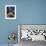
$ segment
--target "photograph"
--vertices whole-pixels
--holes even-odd
[[[16,5],[5,5],[5,19],[16,19]]]

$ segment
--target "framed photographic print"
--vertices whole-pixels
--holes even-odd
[[[16,19],[16,5],[5,5],[5,19]]]

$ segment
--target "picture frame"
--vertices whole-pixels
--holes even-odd
[[[5,19],[16,19],[16,5],[5,5]]]

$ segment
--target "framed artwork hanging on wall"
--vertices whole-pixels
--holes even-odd
[[[5,19],[16,19],[16,5],[5,5]]]

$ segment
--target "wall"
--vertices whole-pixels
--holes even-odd
[[[8,37],[9,32],[12,32],[10,31],[15,32],[16,32],[16,35],[18,31],[17,28],[17,24],[46,24],[46,0],[0,0],[0,44],[7,44],[8,42],[7,35]],[[16,20],[5,20],[5,5],[10,5],[8,4],[12,5],[16,5],[16,11],[17,9],[16,14],[16,18],[17,16]],[[17,40],[16,38],[16,42],[17,44]]]

